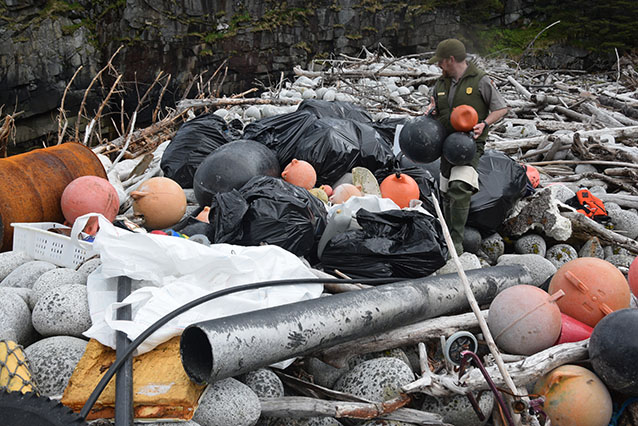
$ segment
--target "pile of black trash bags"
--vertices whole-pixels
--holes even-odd
[[[224,188],[222,193],[208,190],[205,198],[198,197],[200,209],[209,206],[209,224],[188,216],[172,229],[186,235],[203,234],[212,242],[245,245],[274,244],[305,258],[314,266],[330,272],[336,269],[352,277],[379,277],[417,278],[427,276],[445,264],[448,253],[439,222],[435,218],[432,196],[439,197],[435,164],[416,164],[393,152],[396,128],[407,119],[388,119],[375,122],[364,109],[352,103],[304,100],[296,111],[258,120],[244,127],[237,119],[230,123],[213,114],[202,115],[183,124],[162,155],[161,168],[165,176],[176,181],[184,188],[195,188],[195,195],[202,193],[201,175]],[[279,173],[293,158],[310,162],[317,172],[317,185],[334,185],[355,167],[364,167],[372,171],[379,182],[396,171],[407,174],[419,184],[423,206],[431,215],[408,209],[374,212],[361,209],[356,212],[356,226],[332,237],[318,258],[317,245],[330,220],[326,206],[306,189],[291,184],[280,178]],[[478,166],[481,191],[473,196],[469,224],[484,233],[491,233],[498,228],[515,202],[525,194],[527,181],[524,169],[502,153],[487,150]],[[227,167],[240,173],[230,177],[214,170],[197,170],[215,161],[205,161],[223,146],[236,141],[262,144],[272,152],[280,168],[273,168],[271,159],[264,176],[259,174],[265,167],[258,163],[265,155],[242,155],[241,145],[235,142],[238,159]]]

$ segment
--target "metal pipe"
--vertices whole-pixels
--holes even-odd
[[[132,357],[128,357],[118,372],[116,376],[115,407],[115,426],[132,426],[134,417],[133,404],[133,370]],[[117,298],[118,302],[123,301],[131,292],[132,283],[130,277],[121,275],[118,279]],[[123,331],[116,331],[116,359],[121,358],[131,342]],[[130,304],[118,309],[116,313],[116,319],[121,320],[130,320],[132,313]]]
[[[344,293],[216,319],[194,324],[186,328],[181,337],[180,347],[183,366],[190,378],[197,383],[211,382],[243,373],[293,357],[300,356],[356,338],[373,334],[426,319],[467,310],[469,306],[459,276],[455,273],[399,282],[353,292]],[[507,265],[468,271],[467,275],[479,305],[489,303],[500,291],[515,285],[533,282],[528,269],[519,265]]]

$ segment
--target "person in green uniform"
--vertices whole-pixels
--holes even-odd
[[[468,217],[471,197],[479,188],[477,166],[483,153],[489,127],[508,113],[506,102],[486,73],[473,63],[468,61],[465,46],[461,41],[452,38],[441,41],[438,45],[434,56],[429,61],[430,65],[435,63],[442,69],[442,74],[433,87],[431,101],[426,113],[432,113],[446,129],[449,134],[455,131],[450,122],[451,110],[460,105],[471,105],[477,112],[479,121],[472,129],[477,147],[475,156],[468,165],[454,166],[441,156],[440,185],[442,200],[442,210],[453,240],[456,252],[460,255],[463,251],[462,245],[465,225]]]

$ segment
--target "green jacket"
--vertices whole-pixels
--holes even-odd
[[[485,119],[489,113],[489,106],[484,101],[479,91],[479,83],[481,79],[486,73],[478,68],[474,63],[470,62],[467,69],[458,84],[452,102],[448,102],[448,98],[451,85],[451,77],[442,77],[437,80],[434,89],[434,96],[436,104],[437,114],[437,118],[444,126],[449,134],[455,131],[450,122],[451,109],[460,105],[468,105],[473,107],[477,112],[479,122]],[[484,131],[477,139],[477,143],[486,141],[488,131]]]

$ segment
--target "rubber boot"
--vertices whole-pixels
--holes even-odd
[[[449,216],[446,220],[454,245],[456,251],[459,256],[463,253],[463,245],[464,229],[469,213],[471,198],[473,191],[471,186],[465,182],[456,180],[449,183],[447,195],[449,199]]]

